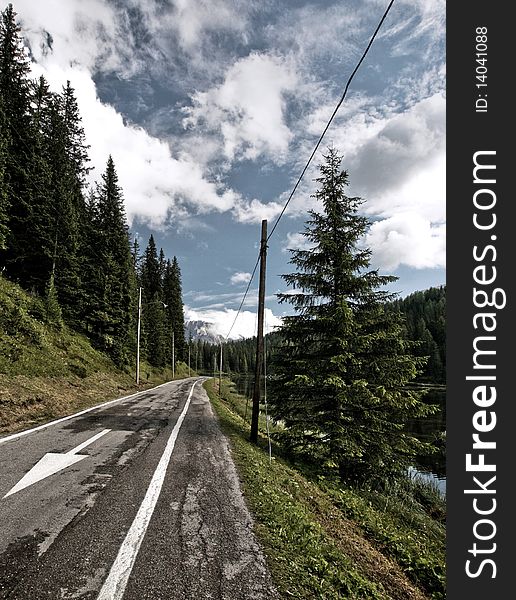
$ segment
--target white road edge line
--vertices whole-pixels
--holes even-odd
[[[184,407],[171,433],[164,451],[156,468],[143,501],[123,542],[116,558],[96,600],[122,600],[132,569],[159,497],[166,473],[178,434],[189,407],[194,388],[199,381],[195,381],[192,386]]]
[[[159,388],[179,380],[172,380],[148,389],[139,391],[124,397],[114,399],[92,407],[85,409],[81,411],[58,419],[41,425],[31,429],[26,430],[4,437],[0,438],[0,444],[17,439],[28,434],[39,431],[48,427],[87,413],[94,410],[107,406],[114,403],[122,401]]]

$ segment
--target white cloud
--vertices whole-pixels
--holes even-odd
[[[270,222],[279,215],[284,205],[273,201],[266,203],[262,202],[256,199],[248,200],[240,198],[235,204],[232,210],[233,217],[239,222],[248,224],[259,223],[264,219]]]
[[[236,272],[231,276],[230,281],[232,285],[236,285],[240,284],[247,283],[251,280],[251,273],[245,272]]]
[[[227,70],[224,82],[206,92],[197,92],[192,96],[193,106],[185,110],[184,127],[202,126],[219,133],[222,139],[224,156],[229,160],[242,159],[255,160],[262,155],[280,164],[284,159],[293,135],[285,122],[286,94],[296,89],[298,78],[291,62],[276,56],[254,53],[237,61]]]
[[[229,339],[249,338],[256,335],[257,319],[256,313],[248,311],[241,311],[236,321],[235,320],[238,311],[232,309],[220,310],[208,309],[204,310],[200,309],[195,309],[185,306],[185,319],[188,321],[198,320],[208,322],[211,326],[211,330],[214,334],[226,337],[234,322],[235,322]],[[265,333],[269,333],[281,325],[281,318],[274,315],[271,309],[266,307],[264,317],[264,329]]]
[[[282,247],[282,252],[288,252],[288,250],[307,250],[313,247],[313,243],[308,240],[306,236],[301,233],[292,233],[288,232],[286,238],[283,242]]]
[[[405,111],[385,119],[377,119],[370,123],[359,124],[352,135],[357,141],[362,137],[361,142],[356,145],[354,149],[346,145],[344,167],[349,170],[352,189],[367,198],[371,210],[378,198],[394,189],[398,189],[411,178],[433,163],[440,156],[444,155],[445,147],[445,101],[440,93],[419,102]],[[349,126],[340,131],[336,146],[340,148],[339,140],[349,132]],[[434,199],[442,204],[442,196]]]
[[[373,223],[365,239],[365,243],[373,252],[373,264],[381,269],[393,270],[402,264],[419,269],[441,267],[445,267],[445,224],[433,224],[416,212],[409,212],[398,214],[378,222]]]
[[[108,70],[116,69],[127,74],[134,72],[136,66],[131,59],[132,34],[123,19],[118,18],[114,8],[103,0],[40,0],[36,3],[32,0],[18,0],[15,5],[23,26],[23,35],[29,43],[35,60],[42,65],[56,65],[64,69],[71,66],[79,66],[91,72],[95,69]]]
[[[401,263],[419,268],[443,266],[445,261],[444,235],[445,207],[445,98],[439,93],[419,101],[402,112],[395,112],[393,107],[384,107],[384,114],[366,111],[362,101],[357,101],[360,111],[344,120],[338,119],[331,133],[333,144],[343,156],[342,168],[348,171],[350,185],[346,193],[361,196],[365,201],[361,208],[368,215],[379,220],[372,226],[372,232],[367,238],[375,254],[374,259],[380,265],[391,268]],[[306,215],[308,209],[322,210],[310,196],[314,189],[315,164],[322,162],[319,154],[289,207],[288,216]],[[400,235],[406,240],[410,236],[410,246],[403,250]],[[420,235],[410,235],[411,228],[418,231]],[[321,110],[317,110],[312,117],[317,120]],[[394,260],[398,251],[400,260]]]
[[[172,207],[175,219],[186,219],[189,213],[222,212],[229,210],[239,199],[238,194],[216,182],[207,180],[200,166],[186,154],[176,158],[172,157],[168,144],[151,136],[141,128],[124,123],[122,116],[112,106],[104,104],[97,98],[95,85],[88,70],[76,68],[62,69],[54,64],[44,69],[35,65],[34,71],[45,75],[53,85],[55,90],[59,91],[63,82],[69,79],[76,91],[86,136],[91,146],[89,154],[95,170],[89,176],[100,181],[100,174],[104,171],[108,155],[112,154],[124,193],[127,216],[130,221],[138,217],[156,227],[165,223]]]
[[[185,51],[190,52],[201,43],[208,32],[219,31],[235,31],[240,32],[244,31],[246,23],[245,14],[242,10],[235,10],[235,6],[223,0],[198,0],[194,3],[189,0],[172,0],[173,9],[168,20],[163,23],[174,28],[182,47]]]

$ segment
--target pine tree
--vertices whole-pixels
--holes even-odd
[[[163,366],[165,362],[165,319],[161,273],[162,269],[153,236],[151,235],[142,259],[141,275],[142,295],[142,312],[143,338],[148,361],[155,366]]]
[[[283,343],[278,350],[270,398],[274,418],[285,423],[284,441],[292,448],[338,470],[342,479],[357,481],[384,478],[402,471],[422,445],[403,430],[408,419],[426,414],[429,410],[417,394],[405,387],[416,375],[421,363],[410,354],[410,343],[403,339],[400,314],[386,309],[386,302],[393,296],[380,288],[396,279],[369,269],[371,251],[360,247],[360,241],[369,225],[367,219],[357,213],[361,199],[347,197],[344,192],[348,179],[347,173],[340,170],[341,158],[334,148],[330,148],[316,180],[320,187],[314,196],[322,206],[322,212],[311,211],[303,235],[314,246],[310,249],[290,251],[297,272],[282,276],[294,292],[279,294],[280,301],[292,304],[296,314],[285,318],[281,332]]]
[[[55,269],[56,287],[65,318],[70,324],[79,329],[81,325],[80,320],[81,307],[88,293],[81,281],[81,256],[80,249],[86,215],[83,191],[87,171],[87,146],[73,89],[68,81],[61,94],[54,95],[51,107],[51,123],[48,136],[49,152],[49,162],[51,167],[53,203],[58,214],[54,225],[57,243],[54,261]]]
[[[173,331],[174,335],[177,360],[185,361],[186,357],[185,351],[186,349],[184,327],[184,314],[182,296],[181,271],[176,257],[174,256],[172,261],[168,261],[166,265],[163,283],[163,291],[164,301],[167,305],[167,321],[170,327],[168,335]]]
[[[135,295],[132,258],[122,193],[111,155],[108,160],[106,170],[93,198],[89,200],[86,209],[92,221],[88,236],[91,240],[90,255],[87,261],[90,265],[87,278],[90,291],[90,307],[85,319],[92,337],[97,347],[109,353],[115,362],[121,366],[129,362],[129,350],[134,344],[134,301]]]
[[[8,233],[9,204],[8,193],[8,189],[6,179],[6,169],[8,141],[5,116],[4,114],[2,97],[0,94],[0,251],[5,250]]]
[[[30,185],[29,167],[32,162],[32,142],[29,109],[29,85],[28,74],[30,70],[28,58],[25,52],[20,34],[20,28],[16,22],[16,15],[11,4],[1,13],[0,26],[0,104],[3,113],[2,138],[4,157],[3,186],[8,189],[10,206],[9,211],[8,232],[6,229],[5,216],[2,225],[3,235],[7,235],[7,240],[3,245],[7,247],[4,253],[4,259],[7,269],[7,274],[14,280],[25,283],[24,259],[27,251],[33,243],[30,233],[26,228],[26,222],[31,217],[32,201],[30,194]],[[5,212],[5,199],[3,203]]]
[[[49,137],[51,125],[51,114],[54,98],[45,79],[41,78],[30,85],[30,95],[31,139],[32,159],[27,171],[29,176],[28,190],[31,201],[30,211],[24,224],[24,228],[31,241],[25,248],[23,259],[23,282],[26,287],[40,294],[47,293],[48,283],[51,277],[54,285],[55,260],[58,242],[56,226],[59,212],[52,194],[52,174],[50,165],[52,149]]]

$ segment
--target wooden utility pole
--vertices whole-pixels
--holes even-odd
[[[250,441],[256,444],[258,443],[258,429],[259,409],[261,394],[261,378],[263,359],[264,344],[263,340],[264,318],[265,292],[266,268],[267,244],[267,220],[262,220],[260,254],[260,273],[259,286],[258,309],[258,323],[255,372],[255,377],[253,395]]]
[[[222,341],[220,341],[220,353],[219,372],[219,399],[221,399],[221,388],[222,370],[223,354],[223,350]]]

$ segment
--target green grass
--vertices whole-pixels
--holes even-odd
[[[241,480],[246,501],[255,519],[255,530],[267,557],[269,568],[282,598],[361,598],[393,598],[402,600],[444,597],[444,582],[441,576],[444,566],[444,527],[416,500],[408,482],[405,489],[390,489],[381,493],[363,490],[341,488],[334,482],[318,478],[307,469],[281,458],[277,446],[273,446],[273,460],[269,460],[266,439],[261,429],[259,447],[249,443],[250,406],[244,422],[246,399],[234,392],[234,386],[223,380],[220,401],[218,394],[218,381],[210,380],[205,385],[224,432],[230,441],[233,455]]]
[[[419,482],[404,481],[389,485],[381,491],[343,487],[333,479],[323,477],[308,466],[280,458],[282,450],[273,443],[273,462],[269,462],[265,435],[264,418],[260,419],[260,448],[255,447],[248,442],[251,406],[246,409],[246,399],[235,393],[233,384],[223,380],[221,402],[215,390],[217,382],[212,380],[206,386],[225,432],[231,440],[235,461],[242,477],[246,499],[257,521],[257,532],[268,556],[271,569],[281,593],[286,597],[309,598],[444,598],[445,592],[445,503],[435,490]]]

